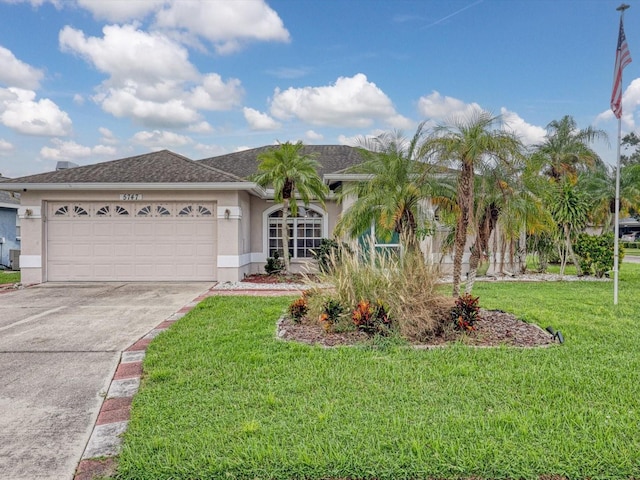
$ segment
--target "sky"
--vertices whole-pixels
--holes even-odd
[[[167,149],[195,160],[260,146],[300,140],[306,144],[355,144],[360,137],[398,130],[411,137],[421,121],[434,126],[478,108],[500,115],[505,128],[516,132],[528,146],[542,142],[548,123],[570,114],[581,129],[590,126],[606,131],[610,140],[593,146],[607,163],[615,164],[618,123],[609,108],[619,21],[618,0],[10,0],[0,0],[0,174],[11,178],[53,170],[59,160],[84,165]],[[640,1],[626,0],[631,6],[624,14],[626,36],[633,62],[624,69],[622,135],[637,130],[640,119]]]

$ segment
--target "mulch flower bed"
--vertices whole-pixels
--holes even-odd
[[[453,341],[462,340],[465,344],[482,347],[492,347],[501,345],[519,347],[541,347],[551,345],[555,343],[552,335],[538,326],[524,322],[513,315],[499,310],[487,310],[481,309],[481,316],[475,323],[476,330],[471,332],[458,333]],[[285,317],[278,322],[278,337],[287,340],[313,345],[320,345],[328,347],[352,345],[366,341],[368,337],[364,332],[358,331],[336,332],[325,332],[320,323],[306,318],[301,322],[297,324]],[[446,345],[452,341],[449,334],[448,338],[436,337],[427,344],[419,344],[414,346],[421,348]]]

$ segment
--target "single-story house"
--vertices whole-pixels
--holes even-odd
[[[0,269],[18,269],[19,267],[16,254],[20,251],[20,221],[17,214],[20,203],[19,195],[13,192],[0,190]],[[9,179],[0,175],[0,183]]]
[[[281,206],[273,201],[273,191],[262,188],[248,179],[257,169],[259,154],[275,146],[269,146],[196,161],[166,150],[90,165],[69,168],[3,181],[3,189],[20,192],[21,204],[18,211],[22,236],[20,262],[23,283],[30,284],[52,281],[238,281],[247,274],[261,272],[268,257],[282,247],[281,231],[282,215]],[[315,202],[300,211],[298,217],[289,219],[293,248],[292,265],[297,266],[306,263],[322,238],[330,237],[343,208],[330,195],[325,209]],[[332,191],[349,177],[342,171],[362,161],[358,150],[349,146],[319,145],[305,147],[305,153],[313,153],[321,166],[319,172]]]

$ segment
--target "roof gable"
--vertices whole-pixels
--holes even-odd
[[[318,172],[321,177],[328,174],[336,173],[363,162],[363,158],[357,148],[341,145],[305,145],[301,153],[314,155],[320,166]],[[245,179],[256,173],[259,163],[258,156],[273,149],[277,149],[278,145],[271,145],[218,156],[200,160],[199,163],[211,166]]]
[[[134,183],[138,184],[147,183],[210,183],[243,182],[241,178],[208,165],[197,162],[167,150],[163,150],[137,156],[94,164],[6,180],[2,183],[9,185],[13,183],[26,184],[99,183]]]

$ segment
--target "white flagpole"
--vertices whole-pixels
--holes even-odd
[[[616,175],[615,198],[615,217],[614,240],[614,299],[613,301],[614,305],[618,305],[618,290],[619,268],[619,220],[620,188],[620,172],[621,138],[621,119],[618,119],[617,150]]]
[[[614,298],[613,302],[615,306],[618,304],[619,263],[619,220],[620,198],[620,167],[621,145],[621,115],[618,119],[617,148],[616,167],[615,207],[615,217],[614,240]],[[620,14],[621,26],[622,24],[624,12],[630,6],[623,3],[616,10],[621,12]],[[622,88],[622,73],[623,67],[620,70],[620,88]]]

